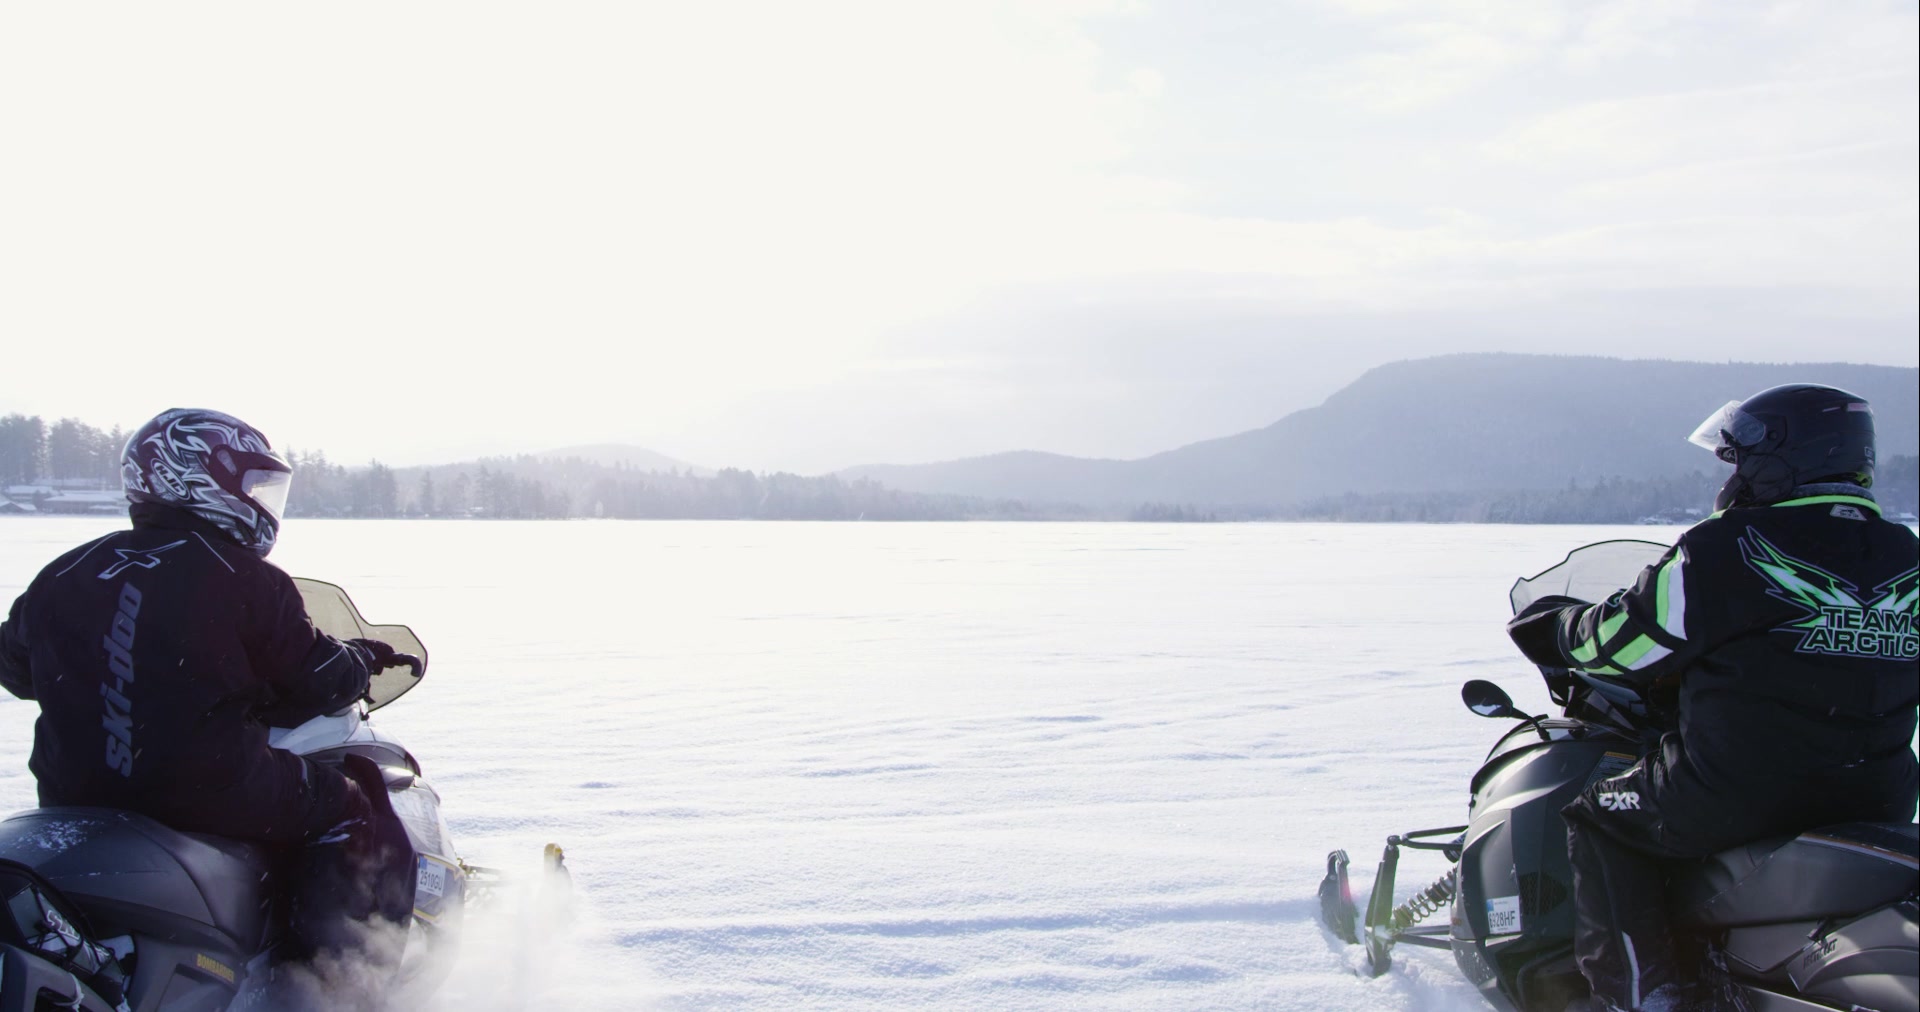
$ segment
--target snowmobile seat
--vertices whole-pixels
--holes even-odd
[[[51,807],[25,811],[0,821],[0,856],[31,867],[86,914],[102,937],[133,931],[184,944],[214,947],[248,955],[264,947],[274,926],[275,867],[266,848],[233,840],[176,831],[148,817],[121,810],[85,807]]]
[[[1725,928],[1851,916],[1912,896],[1920,889],[1920,825],[1886,823],[1848,823],[1805,832],[1797,836],[1764,839],[1726,850],[1675,876],[1671,894],[1676,920],[1696,927]]]

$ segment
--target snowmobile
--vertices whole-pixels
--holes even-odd
[[[1342,941],[1364,946],[1364,967],[1374,976],[1387,972],[1398,943],[1452,950],[1457,966],[1495,1008],[1511,1012],[1559,1012],[1589,992],[1573,961],[1574,914],[1565,826],[1559,811],[1590,784],[1625,771],[1658,740],[1660,709],[1633,691],[1575,671],[1542,668],[1561,717],[1525,714],[1491,681],[1469,680],[1462,689],[1463,702],[1479,716],[1522,721],[1498,740],[1469,784],[1468,823],[1389,836],[1363,912],[1352,900],[1346,851],[1332,851],[1319,893],[1324,923]],[[1745,844],[1675,871],[1668,900],[1683,946],[1725,972],[1717,974],[1755,1012],[1917,1012],[1920,1001],[1920,840],[1915,824],[1851,823]],[[1627,539],[1587,545],[1539,575],[1517,581],[1509,596],[1515,613],[1547,594],[1596,601],[1629,584],[1669,546]],[[1396,904],[1397,865],[1404,850],[1437,852],[1453,865],[1436,881]],[[1445,924],[1421,923],[1444,908],[1451,913]]]
[[[265,846],[174,830],[140,814],[107,808],[53,807],[25,811],[0,822],[0,1012],[67,1008],[98,1012],[194,1012],[271,1007],[275,976],[285,972],[273,955],[286,928],[280,860]],[[436,793],[413,756],[397,741],[374,728],[367,717],[411,690],[425,677],[427,650],[407,626],[367,624],[342,588],[318,581],[295,579],[315,627],[337,638],[376,637],[402,653],[396,665],[374,675],[366,699],[293,728],[270,730],[271,745],[337,766],[348,754],[366,757],[380,766],[394,811],[404,825],[416,857],[414,908],[400,965],[379,989],[417,1001],[433,990],[451,967],[454,930],[472,893],[484,891],[493,873],[464,864],[453,846]]]

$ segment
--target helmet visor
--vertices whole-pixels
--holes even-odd
[[[1729,401],[1699,425],[1689,438],[1692,443],[1714,452],[1724,460],[1733,449],[1756,446],[1766,437],[1766,424],[1741,409],[1742,401]]]
[[[283,519],[292,477],[291,473],[284,471],[252,469],[243,473],[241,481],[242,492],[270,513],[276,522]]]

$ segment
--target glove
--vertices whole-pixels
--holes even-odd
[[[396,664],[397,651],[385,642],[373,639],[357,638],[346,641],[350,644],[358,648],[367,664],[370,674],[377,674],[381,671]]]
[[[1572,662],[1559,649],[1559,635],[1561,616],[1565,609],[1587,603],[1574,598],[1558,595],[1542,597],[1528,606],[1506,624],[1509,636],[1524,655],[1538,665],[1551,668],[1567,667]]]

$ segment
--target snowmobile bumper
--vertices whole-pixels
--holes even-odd
[[[74,1009],[83,1012],[125,1012],[126,1006],[123,999],[108,1000],[79,979],[75,974],[50,962],[45,958],[12,945],[0,944],[0,1010],[7,1012],[33,1012],[37,1009],[52,1007]]]
[[[1400,848],[1440,851],[1451,863],[1460,860],[1466,826],[1457,826],[1411,832],[1388,837],[1360,929],[1355,931],[1360,914],[1353,901],[1348,875],[1349,857],[1343,849],[1328,855],[1328,871],[1319,889],[1323,921],[1342,941],[1365,946],[1369,975],[1378,976],[1391,967],[1391,948],[1399,942],[1433,948],[1450,949],[1450,925],[1423,926],[1418,923],[1435,911],[1450,904],[1455,892],[1455,870],[1451,870],[1403,904],[1393,904]]]

